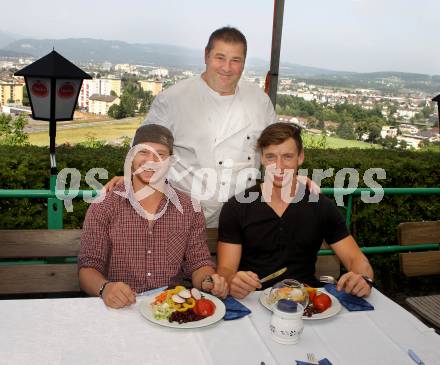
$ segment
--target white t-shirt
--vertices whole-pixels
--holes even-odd
[[[255,148],[257,139],[264,128],[276,120],[274,108],[269,98],[257,85],[244,81],[240,81],[234,95],[222,96],[210,88],[201,77],[197,76],[180,82],[157,95],[143,124],[153,123],[162,125],[170,129],[174,137],[174,156],[177,161],[171,169],[169,177],[175,187],[189,194],[195,199],[200,201],[204,211],[208,227],[217,227],[219,214],[223,203],[230,197],[255,183],[255,172],[260,166],[259,155]]]

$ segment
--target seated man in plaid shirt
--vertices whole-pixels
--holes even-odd
[[[78,261],[80,286],[88,295],[101,296],[108,307],[119,308],[135,303],[136,293],[171,284],[175,278],[182,274],[191,278],[193,286],[205,290],[210,290],[212,294],[222,297],[226,296],[228,289],[225,279],[215,273],[208,246],[203,212],[194,208],[191,198],[185,194],[172,188],[165,178],[172,157],[173,137],[170,131],[165,127],[153,124],[140,126],[136,132],[133,142],[133,147],[128,153],[124,168],[125,184],[119,186],[107,193],[102,201],[91,204],[85,218]]]

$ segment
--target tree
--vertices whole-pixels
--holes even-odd
[[[368,123],[365,121],[361,122],[356,125],[355,131],[357,138],[358,139],[360,140],[364,134],[369,133],[368,127]]]
[[[370,116],[356,124],[356,134],[359,140],[364,134],[368,135],[367,141],[371,143],[375,143],[379,140],[381,131],[385,121],[382,117],[374,116]]]
[[[388,124],[392,125],[393,126],[397,125],[397,121],[395,117],[393,116],[389,116],[388,119]]]
[[[369,134],[368,141],[372,143],[374,143],[381,137],[381,133],[382,127],[380,124],[372,123],[369,127]]]
[[[385,139],[381,139],[380,142],[384,148],[389,149],[395,149],[397,146],[398,142],[396,138],[394,137],[386,137]]]
[[[144,114],[146,114],[149,110],[152,102],[154,98],[151,92],[152,91],[145,91],[139,109],[139,113]]]
[[[137,98],[129,94],[124,92],[124,93],[121,98],[120,105],[119,107],[123,110],[120,112],[124,115],[122,118],[130,116],[131,117],[133,117],[137,108]]]
[[[422,108],[421,113],[424,119],[430,118],[428,117],[434,112],[434,108],[433,106],[429,107],[430,106],[426,106]]]
[[[323,134],[319,136],[318,135],[314,135],[307,133],[302,134],[303,142],[304,147],[309,148],[320,148],[325,149],[327,146],[327,137]]]
[[[22,104],[25,106],[30,106],[29,98],[28,95],[26,86],[23,86],[23,97]]]
[[[373,109],[368,112],[369,115],[373,117],[377,117],[378,118],[383,119],[382,108],[384,108],[380,105],[377,105],[373,107]]]
[[[113,118],[116,119],[120,119],[125,117],[123,109],[121,109],[119,105],[115,104],[111,105],[108,111],[108,115]]]
[[[140,99],[144,97],[144,92],[142,88],[137,82],[137,80],[129,79],[125,82],[124,90],[123,94],[127,94],[139,99]]]
[[[355,138],[355,136],[352,123],[348,121],[343,121],[338,127],[336,131],[336,134],[340,137],[344,139],[349,139],[354,140]]]
[[[399,144],[399,148],[402,149],[406,149],[408,148],[408,144],[405,140],[401,140]]]
[[[396,113],[397,113],[398,108],[396,104],[391,104],[393,105],[390,105],[388,109],[388,113],[390,117],[392,116]]]
[[[24,128],[28,123],[27,119],[24,115],[20,115],[14,118],[10,115],[0,114],[0,143],[2,144],[23,146],[29,144],[28,139],[28,135],[24,132]]]
[[[322,115],[323,113],[323,120],[325,121],[329,121],[340,122],[340,117],[339,115],[333,108],[329,107],[325,107],[323,110]]]

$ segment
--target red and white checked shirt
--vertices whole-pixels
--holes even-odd
[[[104,275],[109,281],[121,281],[127,284],[137,292],[141,292],[170,284],[170,279],[183,272],[186,277],[191,277],[192,272],[204,266],[215,266],[210,258],[203,212],[195,212],[190,198],[182,192],[175,190],[183,209],[183,215],[170,201],[164,214],[149,228],[148,221],[135,212],[128,199],[118,195],[113,191],[125,191],[125,187],[121,186],[108,193],[102,202],[91,204],[87,212],[83,227],[78,263],[79,268],[91,267],[95,269]],[[161,201],[158,212],[165,206],[167,199],[164,195]]]

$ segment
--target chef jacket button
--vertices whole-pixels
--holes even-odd
[[[251,160],[251,158],[252,157],[248,156],[248,160]]]
[[[219,165],[222,165],[223,161],[219,161]]]
[[[223,166],[226,168],[232,168],[234,165],[234,161],[232,159],[228,158],[229,159],[225,159],[223,162]]]
[[[248,141],[250,138],[250,136],[245,137],[247,138]]]

